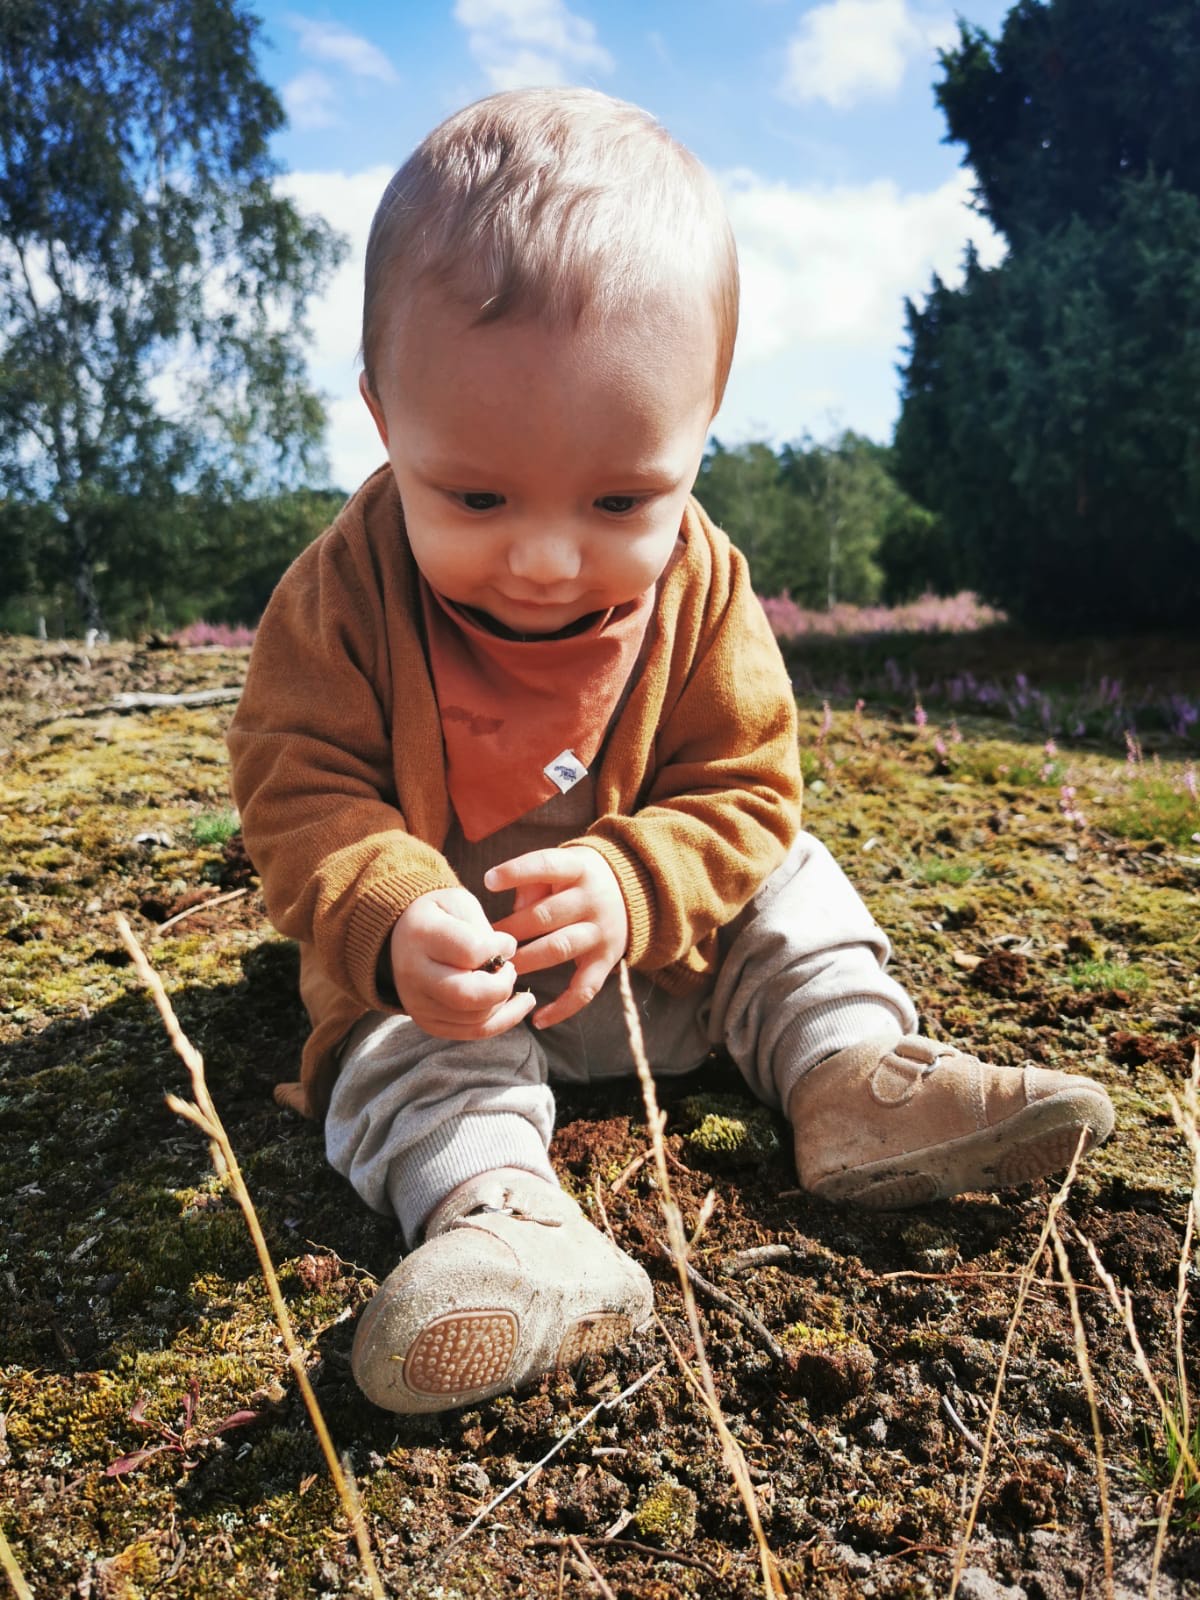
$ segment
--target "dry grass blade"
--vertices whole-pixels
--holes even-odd
[[[0,1529],[0,1563],[18,1600],[34,1600],[33,1595],[13,1554],[2,1529]]]
[[[676,1269],[699,1372],[694,1374],[670,1340],[685,1376],[696,1384],[722,1447],[722,1455],[746,1511],[757,1546],[765,1591],[770,1600],[783,1600],[783,1591],[762,1525],[746,1461],[723,1416],[702,1335],[697,1305],[688,1273],[688,1245],[681,1214],[672,1191],[663,1136],[664,1117],[659,1108],[626,966],[622,961],[619,976],[625,1021],[643,1095],[660,1194],[660,1204],[667,1230],[670,1252]]]
[[[999,1411],[1000,1401],[1013,1342],[1034,1278],[1058,1214],[1070,1193],[1084,1148],[1086,1133],[1081,1133],[1079,1143],[1064,1181],[1048,1207],[1047,1216],[1035,1247],[1022,1271],[1013,1312],[1006,1334],[987,1422],[973,1496],[955,1560],[948,1600],[954,1600],[963,1574],[967,1554],[981,1503]]]
[[[304,1352],[294,1333],[262,1229],[231,1144],[207,1089],[203,1058],[183,1032],[161,982],[124,917],[118,914],[114,921],[141,981],[149,988],[172,1045],[189,1070],[194,1098],[192,1105],[169,1093],[165,1098],[169,1107],[201,1130],[209,1139],[218,1172],[226,1176],[247,1224],[291,1366],[322,1449],[338,1496],[349,1520],[373,1597],[384,1600],[384,1593],[369,1541],[364,1518],[356,1493],[339,1460],[307,1375]]]
[[[1075,1283],[1066,1252],[1056,1222],[1051,1220],[1050,1239],[1062,1280],[1067,1292],[1072,1322],[1076,1358],[1088,1402],[1096,1456],[1097,1482],[1100,1507],[1106,1590],[1109,1600],[1113,1600],[1114,1592],[1113,1552],[1107,1478],[1096,1390]]]

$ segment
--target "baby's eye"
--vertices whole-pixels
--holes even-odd
[[[600,509],[610,514],[619,515],[627,514],[634,509],[639,503],[634,496],[624,495],[610,495],[599,498],[595,503]]]
[[[490,492],[464,492],[457,497],[466,509],[479,512],[487,511],[503,503],[503,496]]]

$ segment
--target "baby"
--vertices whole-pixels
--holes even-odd
[[[328,1157],[370,1207],[396,1218],[410,1252],[377,1291],[356,1332],[352,1370],[369,1398],[396,1412],[436,1411],[478,1401],[622,1340],[652,1316],[649,1279],[562,1191],[548,1158],[555,1081],[587,1082],[634,1071],[614,969],[627,961],[653,1070],[679,1074],[723,1048],[756,1095],[790,1121],[800,1185],[827,1200],[885,1209],[1022,1182],[1059,1168],[1112,1131],[1112,1106],[1097,1082],[1033,1067],[999,1068],[919,1035],[913,1002],[886,971],[889,943],[827,851],[800,828],[800,777],[793,691],[742,559],[689,496],[732,359],[739,299],[735,249],[717,189],[701,165],[642,110],[587,90],[500,93],[436,128],[390,182],[367,248],[361,391],[389,458],[282,579],[263,618],[229,739],[235,797],[274,925],[301,943],[301,991],[313,1023],[298,1084],[280,1085],[279,1100],[323,1121]]]

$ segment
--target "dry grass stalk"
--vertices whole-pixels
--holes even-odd
[[[1067,1292],[1072,1322],[1076,1358],[1088,1402],[1095,1451],[1103,1546],[1106,1592],[1110,1600],[1114,1598],[1114,1575],[1112,1540],[1107,1478],[1096,1390],[1075,1283],[1065,1248],[1056,1223],[1051,1221],[1050,1238],[1061,1278]]]
[[[1079,1143],[1063,1183],[1048,1207],[1047,1216],[1035,1247],[1022,1271],[1013,1312],[1006,1334],[988,1417],[972,1500],[955,1559],[948,1600],[954,1600],[963,1574],[967,1554],[978,1516],[999,1413],[1000,1401],[1016,1331],[1056,1219],[1070,1192],[1083,1151],[1086,1134],[1081,1133]]]
[[[384,1600],[384,1592],[373,1556],[360,1503],[349,1476],[339,1460],[307,1374],[304,1352],[294,1333],[262,1229],[231,1144],[207,1089],[203,1058],[183,1032],[162,984],[123,915],[115,916],[117,929],[137,972],[152,995],[172,1045],[188,1069],[195,1103],[186,1102],[171,1093],[164,1096],[169,1109],[195,1125],[208,1138],[217,1172],[227,1178],[247,1224],[291,1366],[326,1460],[337,1494],[348,1517],[373,1597]]]
[[[18,1600],[34,1600],[33,1595],[13,1554],[2,1529],[0,1529],[0,1563]]]
[[[757,1546],[765,1591],[770,1600],[783,1600],[783,1590],[761,1522],[757,1502],[745,1459],[723,1416],[701,1330],[699,1314],[688,1273],[688,1246],[681,1213],[672,1191],[663,1134],[665,1118],[659,1108],[626,965],[621,962],[619,978],[626,1025],[642,1091],[660,1193],[659,1198],[694,1349],[697,1372],[693,1373],[672,1340],[668,1340],[686,1377],[697,1387],[721,1444],[722,1457],[745,1508]]]
[[[1188,1208],[1178,1270],[1174,1314],[1175,1355],[1180,1423],[1185,1437],[1191,1439],[1190,1401],[1184,1357],[1185,1349],[1184,1326],[1188,1295],[1188,1281],[1197,1221],[1200,1211],[1200,1047],[1196,1048],[1193,1059],[1191,1075],[1181,1104],[1174,1095],[1168,1097],[1172,1116],[1192,1155],[1192,1193]],[[1186,1463],[1182,1453],[1177,1460],[1170,1485],[1163,1497],[1152,1558],[1148,1600],[1154,1600],[1172,1512],[1183,1479]]]

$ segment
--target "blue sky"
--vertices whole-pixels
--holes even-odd
[[[809,432],[821,438],[846,425],[886,440],[895,421],[904,296],[922,296],[934,270],[955,282],[968,237],[990,262],[1003,248],[968,204],[970,181],[933,100],[937,48],[956,39],[955,10],[937,0],[431,0],[258,1],[261,70],[283,98],[291,123],[275,144],[291,194],[351,237],[352,256],[313,308],[312,372],[330,407],[329,451],[334,481],[349,490],[380,462],[380,449],[356,390],[361,261],[369,221],[387,179],[425,133],[452,110],[495,89],[556,82],[588,84],[645,106],[705,161],[723,186],[737,238],[743,273],[742,333],[726,400],[713,431],[727,444],[760,437],[778,444]],[[1009,6],[1007,0],[959,0],[962,15],[996,35]]]

